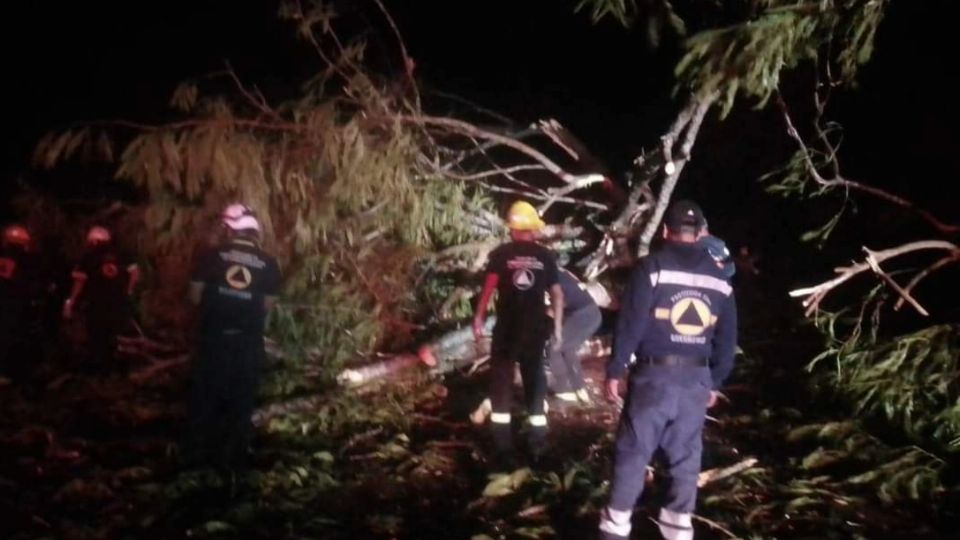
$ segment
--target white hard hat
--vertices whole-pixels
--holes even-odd
[[[25,246],[29,245],[31,238],[27,229],[21,225],[16,224],[7,226],[3,231],[3,240],[5,243]]]
[[[221,217],[224,225],[233,230],[251,230],[260,231],[260,225],[250,208],[243,204],[236,203],[227,206],[224,210]]]
[[[111,241],[111,233],[106,228],[99,226],[95,226],[90,228],[87,234],[86,240],[88,244],[105,243]]]

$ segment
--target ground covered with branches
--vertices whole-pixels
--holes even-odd
[[[520,469],[509,475],[487,475],[485,430],[473,426],[466,416],[483,394],[484,373],[455,372],[440,380],[420,373],[370,389],[330,391],[309,410],[276,417],[260,426],[252,468],[248,473],[227,479],[208,470],[183,470],[178,467],[177,445],[183,416],[185,365],[149,377],[125,376],[56,375],[53,369],[38,371],[33,385],[9,385],[0,389],[0,453],[0,511],[11,517],[2,523],[5,538],[105,538],[590,538],[608,489],[612,435],[618,411],[598,401],[590,407],[551,407],[551,450],[544,470]],[[951,465],[918,447],[873,433],[842,406],[812,396],[801,370],[819,348],[818,335],[787,316],[770,326],[756,325],[758,314],[769,323],[770,317],[747,304],[741,345],[746,352],[727,394],[731,401],[712,411],[703,469],[723,468],[756,457],[756,465],[703,486],[697,522],[698,538],[948,538],[958,493],[950,487]],[[636,519],[638,531],[655,535],[647,517],[653,515],[663,478],[655,472]],[[604,359],[587,360],[587,373],[598,383]]]

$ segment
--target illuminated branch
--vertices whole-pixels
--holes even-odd
[[[897,247],[875,252],[863,247],[867,255],[864,262],[858,263],[851,266],[838,268],[834,271],[839,275],[826,282],[810,287],[798,289],[788,292],[791,297],[805,297],[802,304],[806,308],[806,315],[809,316],[816,311],[819,305],[826,295],[840,285],[859,274],[869,270],[873,270],[888,278],[885,273],[879,271],[879,263],[913,252],[925,250],[944,250],[950,252],[950,258],[960,258],[960,247],[949,242],[936,240],[929,240],[910,243]],[[910,301],[909,290],[902,289],[897,286],[898,291],[905,300]],[[910,302],[923,313],[923,309],[914,301]]]
[[[644,256],[649,250],[649,246],[658,228],[663,215],[667,208],[675,186],[683,169],[690,158],[690,154],[705,115],[717,98],[717,93],[709,96],[691,100],[670,131],[663,137],[661,146],[663,151],[665,179],[658,195],[658,199],[652,215],[641,234],[638,249],[638,256]],[[683,134],[678,154],[674,157],[673,152],[674,144]]]
[[[450,118],[438,117],[423,115],[399,115],[398,119],[405,122],[428,126],[441,127],[463,135],[494,142],[513,149],[526,155],[541,164],[548,171],[568,184],[575,184],[588,175],[575,175],[568,172],[551,160],[541,152],[528,145],[510,137],[484,130],[466,122]]]
[[[932,273],[952,263],[960,262],[960,250],[948,256],[941,259],[922,271],[915,275],[904,289],[905,292],[910,293],[916,287],[918,283]],[[895,305],[894,309],[899,310],[905,301],[905,297],[901,297]]]

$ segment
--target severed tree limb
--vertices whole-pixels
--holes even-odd
[[[517,124],[517,122],[501,113],[480,105],[473,101],[458,95],[434,89],[426,88],[425,92],[439,97],[460,103],[469,107],[480,113],[488,116],[501,122],[506,126],[512,126]],[[530,132],[535,132],[536,130],[531,129]]]
[[[651,216],[641,234],[637,252],[638,256],[645,256],[649,251],[650,244],[659,227],[662,217],[665,212],[670,200],[675,186],[683,169],[690,159],[691,151],[705,116],[717,97],[715,93],[710,95],[691,99],[670,131],[663,137],[661,146],[664,154],[664,171],[666,175],[658,196],[657,203]],[[673,155],[674,142],[683,135],[677,155]]]
[[[403,38],[393,18],[383,4],[381,0],[374,0],[390,26],[396,37],[404,64],[404,72],[414,96],[415,104],[418,111],[421,107],[421,102],[419,90],[414,76],[415,64],[413,58],[409,55]]]
[[[596,183],[604,183],[609,181],[606,177],[601,174],[589,174],[583,176],[577,181],[561,188],[554,188],[547,190],[550,195],[546,202],[538,207],[538,211],[542,214],[546,212],[553,204],[559,201],[564,201],[566,195],[575,191]],[[600,209],[606,209],[606,205],[601,205],[584,200],[584,204]]]
[[[526,155],[541,164],[548,171],[570,185],[577,182],[585,175],[575,175],[568,172],[551,160],[541,152],[528,145],[510,137],[484,130],[466,122],[457,119],[422,115],[397,115],[396,119],[407,123],[444,128],[456,133],[497,143]]]
[[[486,155],[486,151],[495,147],[500,143],[492,141],[481,143],[474,140],[475,147],[469,150],[465,150],[458,153],[456,157],[441,168],[444,170],[449,170],[459,165],[469,158],[474,157],[481,154]],[[520,140],[537,134],[538,130],[530,128],[524,130],[507,133],[504,135],[517,140]]]
[[[952,263],[960,262],[960,251],[958,251],[937,261],[927,268],[915,275],[904,289],[904,290],[909,293],[916,287],[918,283],[932,273]],[[895,305],[894,309],[899,310],[905,302],[905,297],[901,297]]]
[[[743,460],[733,465],[727,467],[710,469],[699,473],[697,483],[699,489],[711,483],[740,473],[751,468],[758,463],[757,459],[752,457]]]
[[[867,249],[866,261],[874,273],[878,275],[900,295],[901,299],[907,300],[922,316],[929,316],[929,314],[923,307],[890,276],[880,268],[879,264]]]
[[[815,312],[823,298],[831,291],[848,280],[861,273],[872,269],[870,262],[862,262],[846,267],[842,267],[835,270],[838,276],[830,280],[814,286],[794,290],[789,292],[790,297],[806,297],[803,301],[807,317]],[[885,261],[908,253],[925,250],[944,250],[950,252],[952,257],[960,257],[960,247],[947,241],[935,240],[928,240],[909,243],[897,247],[879,251],[872,251],[864,247],[864,249],[877,265]]]
[[[836,149],[830,144],[825,135],[821,135],[821,140],[827,147],[827,152],[834,167],[834,176],[826,179],[819,171],[813,160],[810,150],[799,133],[793,121],[786,102],[778,92],[776,99],[787,127],[787,134],[797,143],[809,175],[817,184],[826,188],[832,188],[836,187],[863,192],[906,209],[918,215],[925,221],[939,232],[948,235],[955,235],[960,234],[960,225],[945,223],[930,212],[918,206],[914,203],[900,196],[881,189],[848,179],[841,175],[836,160]]]
[[[510,167],[500,168],[469,174],[459,174],[448,171],[441,172],[444,176],[448,176],[457,180],[471,181],[478,180],[495,176],[510,174],[523,171],[546,170],[543,165],[525,164],[527,165],[519,165]]]
[[[641,154],[634,162],[637,169],[636,181],[620,213],[609,226],[596,250],[584,259],[584,276],[589,280],[594,279],[612,266],[612,261],[629,264],[634,254],[626,252],[626,243],[617,240],[632,235],[641,217],[652,209],[654,213],[646,218],[646,226],[640,235],[637,255],[646,254],[683,167],[689,159],[690,152],[695,141],[704,117],[716,99],[716,93],[703,97],[692,97],[678,114],[667,133],[662,136],[658,151]],[[658,197],[654,197],[649,185],[661,173],[667,174]],[[676,159],[674,147],[679,139],[681,143]]]

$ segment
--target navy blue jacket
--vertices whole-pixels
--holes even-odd
[[[637,358],[676,355],[709,358],[709,367],[682,367],[648,366],[638,368],[646,375],[668,378],[682,384],[700,383],[715,389],[721,386],[732,370],[737,340],[737,317],[734,293],[722,270],[701,245],[668,242],[661,251],[640,259],[624,293],[615,331],[613,353],[607,365],[607,378],[619,378],[625,373],[633,353]]]

